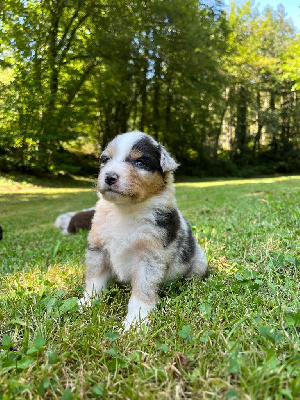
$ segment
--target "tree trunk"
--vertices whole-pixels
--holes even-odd
[[[254,138],[254,142],[252,151],[254,156],[256,151],[256,145],[257,147],[259,152],[260,146],[260,142],[263,125],[261,122],[260,112],[261,110],[261,98],[259,89],[258,89],[256,98],[257,104],[257,132]]]
[[[278,147],[278,143],[276,135],[277,133],[277,129],[274,127],[273,126],[272,133],[272,139],[271,146],[273,150],[274,153],[277,153]],[[270,96],[270,108],[272,115],[273,115],[275,111],[276,97],[274,90],[271,89]]]
[[[239,152],[238,156],[242,158],[245,154],[247,149],[247,106],[248,94],[247,90],[245,86],[241,85],[238,90],[237,105],[237,122],[235,132],[236,140],[237,144],[237,148]]]
[[[143,76],[140,89],[141,101],[141,110],[140,123],[139,130],[143,132],[145,127],[146,121],[147,98],[147,82],[148,64],[146,56],[143,62],[143,68],[142,70]]]
[[[290,111],[292,103],[291,94],[289,93],[283,92],[282,94],[281,109],[281,131],[280,142],[283,152],[290,150],[290,145],[289,141],[290,137]]]
[[[160,89],[161,67],[161,59],[157,55],[155,59],[154,81],[154,85],[153,106],[153,125],[152,123],[153,130],[153,134],[155,139],[158,140],[158,136],[160,124],[159,117],[160,119],[160,114],[159,110],[160,106]]]
[[[170,79],[168,83],[167,94],[167,102],[166,106],[165,123],[164,142],[169,142],[169,140],[171,141],[170,135],[171,127],[171,113],[172,101],[173,101],[171,89],[171,84]]]

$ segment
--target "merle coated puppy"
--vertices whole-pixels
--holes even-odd
[[[99,198],[88,239],[88,247],[86,253],[86,286],[84,298],[80,300],[80,305],[89,304],[91,297],[106,287],[108,280],[113,279],[119,282],[131,283],[132,291],[128,306],[128,312],[124,322],[125,329],[147,317],[148,312],[154,308],[158,300],[158,288],[164,281],[181,276],[190,277],[194,276],[203,277],[208,275],[208,264],[204,253],[192,233],[191,228],[176,206],[173,183],[173,171],[179,166],[162,145],[145,133],[135,131],[120,135],[110,142],[102,154],[100,160],[100,171],[98,179]]]

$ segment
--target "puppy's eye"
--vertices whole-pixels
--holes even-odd
[[[135,161],[134,164],[134,165],[138,167],[142,167],[146,165],[145,164],[143,160],[139,159]]]
[[[101,165],[105,165],[110,159],[108,156],[104,155],[103,154],[100,158],[100,163]]]

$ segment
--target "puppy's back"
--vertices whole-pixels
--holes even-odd
[[[92,220],[94,216],[95,212],[95,210],[89,210],[87,211],[83,211],[79,212],[72,216],[72,217],[68,226],[68,232],[71,233],[75,233],[80,229],[85,229],[89,230],[91,228]]]

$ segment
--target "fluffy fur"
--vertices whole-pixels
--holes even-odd
[[[95,210],[94,208],[91,210],[81,211],[72,216],[68,226],[68,232],[72,234],[77,232],[81,229],[90,230],[93,217],[94,217]]]
[[[84,209],[80,211],[70,212],[60,215],[56,219],[55,226],[61,230],[62,234],[66,235],[72,233],[76,233],[80,229],[90,229],[93,216],[95,211],[95,207],[93,207],[88,209]]]
[[[125,329],[129,329],[131,325],[146,318],[149,311],[154,308],[158,300],[157,292],[160,284],[167,280],[180,276],[191,277],[195,275],[201,277],[208,275],[208,264],[204,253],[194,237],[188,223],[177,208],[173,184],[173,172],[178,165],[162,145],[146,134],[134,131],[117,136],[106,148],[100,158],[100,171],[98,179],[98,190],[100,194],[88,239],[88,247],[86,253],[86,289],[84,298],[79,301],[81,305],[89,303],[92,296],[99,293],[106,287],[108,280],[113,279],[119,282],[131,283],[132,291],[124,324]]]

